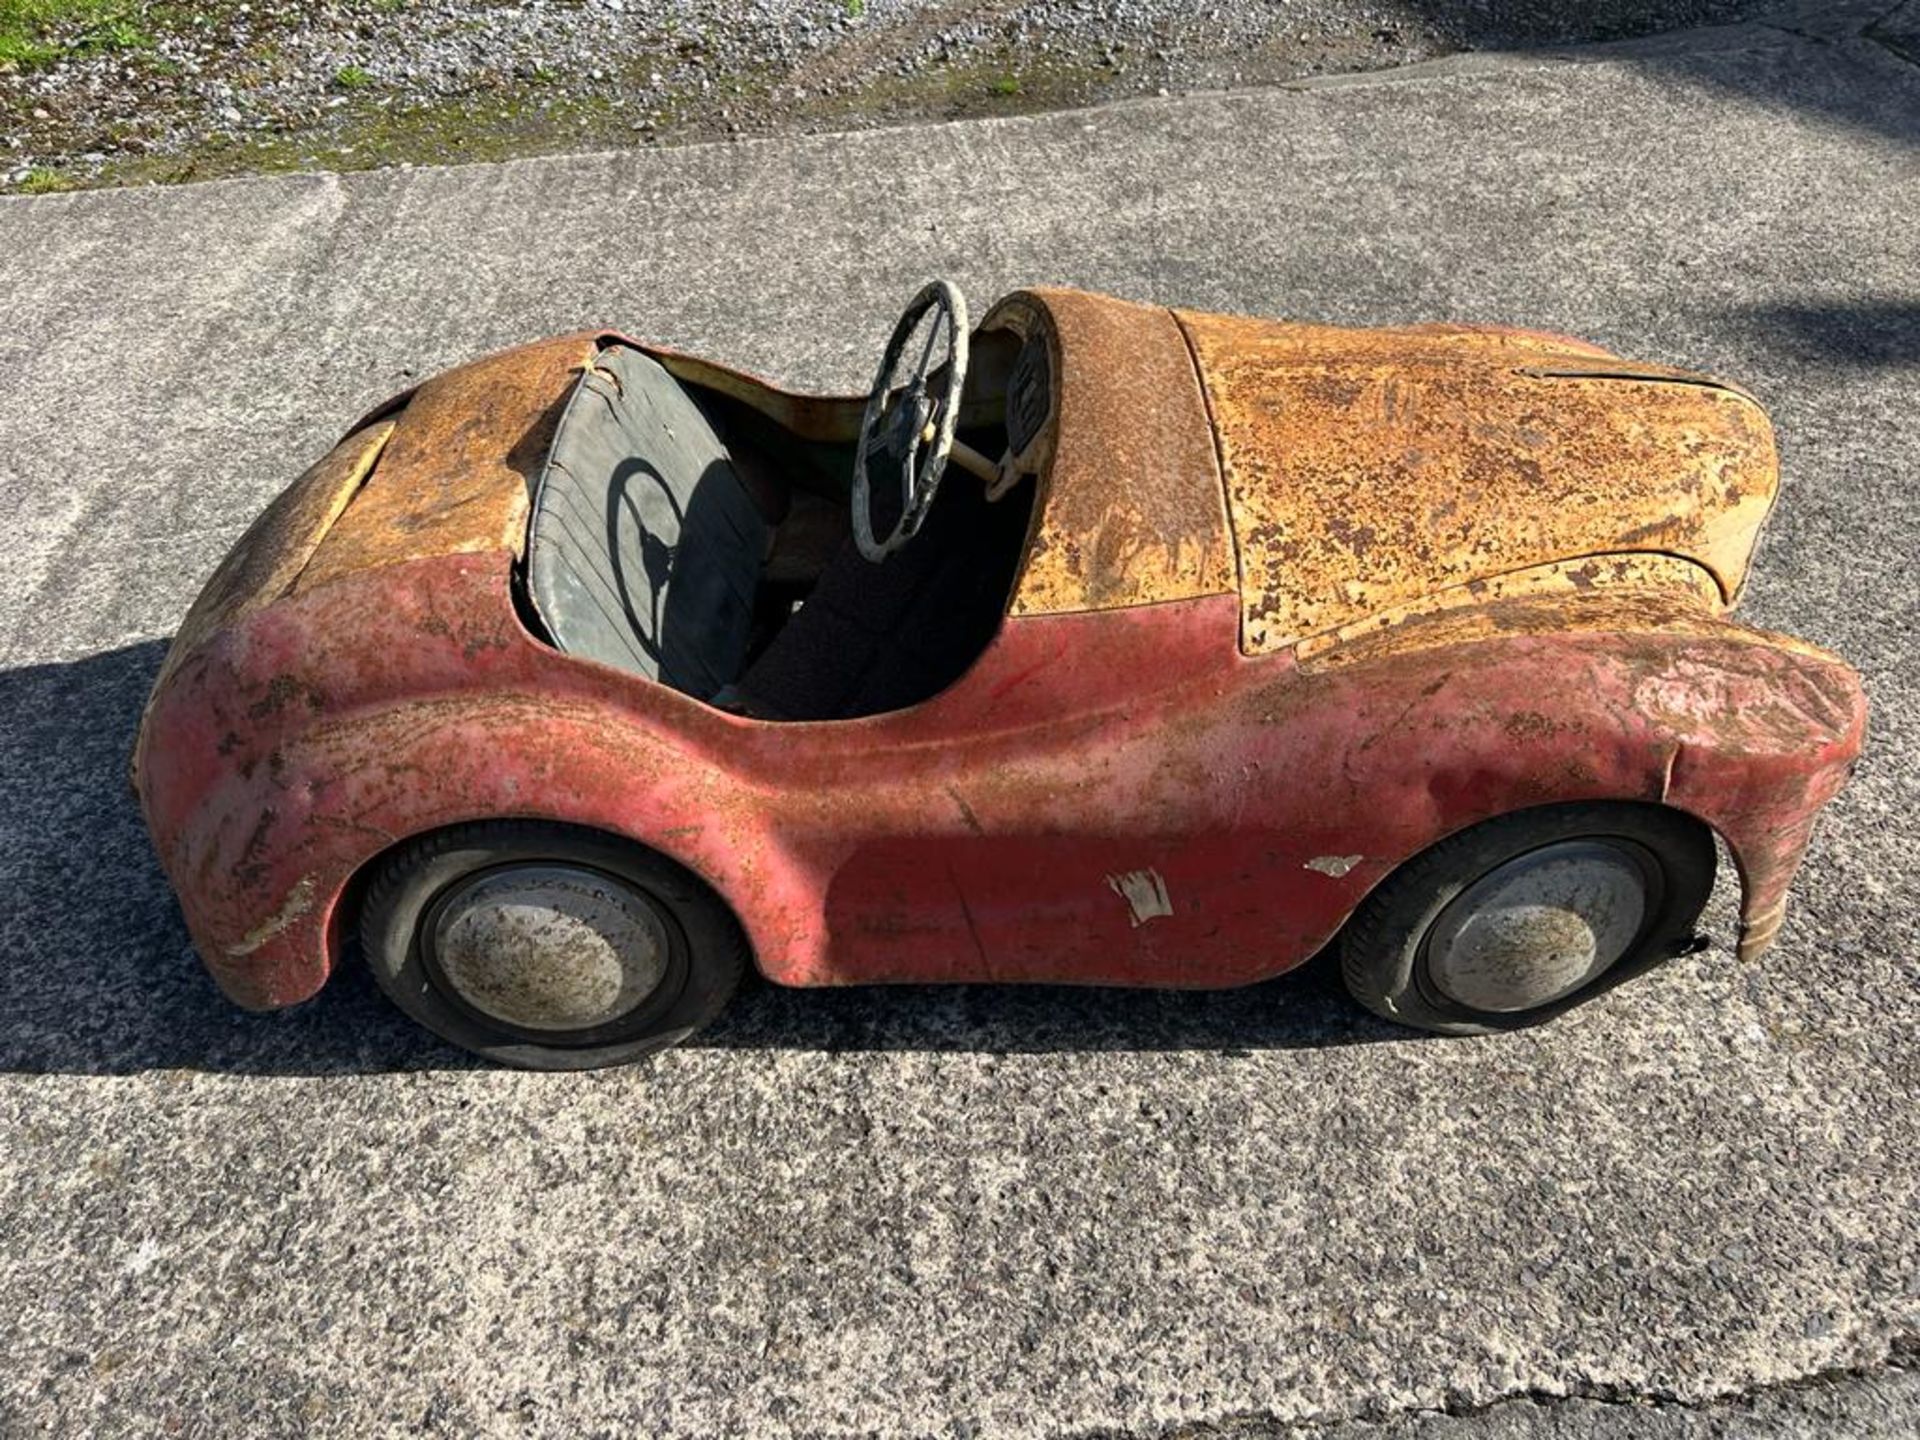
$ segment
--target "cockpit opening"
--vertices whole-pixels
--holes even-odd
[[[792,397],[735,374],[609,339],[568,399],[544,465],[535,477],[520,599],[543,638],[557,648],[655,680],[722,709],[771,722],[849,719],[910,707],[953,685],[985,651],[1002,623],[1027,543],[1052,402],[1048,343],[1034,313],[1017,310],[970,334],[956,365],[930,365],[862,411],[862,401]],[[870,532],[895,537],[897,545],[876,561],[864,553],[854,513],[863,445]],[[950,405],[952,418],[934,487],[916,492],[926,454]],[[905,528],[902,514],[923,500],[922,512]],[[956,405],[949,393],[956,368],[962,377]]]

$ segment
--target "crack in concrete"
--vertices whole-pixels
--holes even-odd
[[[1338,1431],[1387,1430],[1433,1418],[1476,1420],[1526,1408],[1549,1410],[1586,1404],[1644,1411],[1726,1412],[1747,1408],[1766,1399],[1862,1382],[1890,1374],[1920,1372],[1920,1332],[1893,1336],[1886,1355],[1876,1362],[1835,1366],[1801,1376],[1696,1399],[1664,1391],[1609,1384],[1580,1385],[1560,1392],[1533,1386],[1484,1401],[1467,1401],[1451,1397],[1436,1406],[1414,1406],[1307,1420],[1284,1419],[1269,1412],[1243,1412],[1208,1420],[1181,1422],[1149,1431],[1092,1430],[1063,1433],[1057,1440],[1275,1440]]]
[[[1774,31],[1794,38],[1825,47],[1831,47],[1835,42],[1829,38],[1791,25],[1765,21],[1754,22],[1759,28]]]
[[[1822,34],[1785,21],[1760,19],[1749,22],[1759,28],[1770,30],[1825,47],[1851,40],[1862,40],[1885,51],[1904,64],[1920,68],[1920,51],[1910,47],[1909,41],[1886,28],[1889,22],[1911,7],[1913,0],[1897,0],[1894,4],[1867,19],[1855,29],[1843,32],[1838,37]],[[1831,8],[1843,13],[1849,6],[1842,4]],[[1802,11],[1802,15],[1821,13]]]
[[[1861,38],[1885,51],[1904,64],[1920,68],[1920,50],[1910,50],[1905,42],[1882,29],[1883,22],[1905,8],[1904,4],[1896,7],[1878,20],[1865,27],[1860,33]]]

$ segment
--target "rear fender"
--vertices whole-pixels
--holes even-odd
[[[686,865],[724,895],[742,890],[740,865],[770,862],[774,851],[742,789],[609,708],[548,695],[487,694],[392,706],[313,726],[277,746],[269,765],[230,770],[207,792],[193,819],[176,832],[168,869],[199,877],[180,889],[192,937],[224,992],[241,1005],[266,1010],[298,1002],[322,988],[337,958],[356,892],[369,867],[406,840],[452,825],[479,819],[540,819],[591,827],[646,845]]]
[[[508,555],[497,553],[419,561],[284,599],[225,627],[162,675],[143,722],[137,786],[148,825],[197,947],[227,995],[251,1008],[274,1008],[306,998],[323,985],[342,937],[343,898],[360,870],[397,843],[428,830],[471,819],[527,817],[595,826],[655,847],[721,885],[706,868],[731,853],[759,853],[752,816],[754,788],[720,779],[736,722],[658,685],[567,659],[528,637],[508,603]]]

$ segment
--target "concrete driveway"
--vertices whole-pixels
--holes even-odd
[[[1036,119],[513,164],[0,201],[0,477],[10,543],[0,587],[0,1426],[6,1434],[1077,1435],[1883,1434],[1914,1427],[1920,1317],[1920,888],[1914,563],[1920,542],[1920,24],[1876,5],[1564,58],[1485,59],[1295,90],[1152,101]],[[1719,942],[1544,1030],[1478,1041],[1422,1041],[1362,1017],[1317,973],[1227,995],[981,990],[753,994],[696,1046],[627,1072],[541,1077],[475,1068],[394,1018],[356,973],[299,1013],[262,1019],[228,1009],[198,970],[125,788],[124,752],[167,634],[242,524],[358,411],[417,376],[505,342],[605,322],[818,386],[859,386],[897,308],[928,273],[954,276],[979,305],[1020,281],[1059,280],[1155,300],[1362,324],[1447,317],[1527,323],[1745,380],[1774,412],[1788,476],[1746,614],[1842,651],[1864,671],[1876,707],[1868,756],[1820,835],[1778,948],[1753,967],[1733,960],[1727,884],[1708,917]]]

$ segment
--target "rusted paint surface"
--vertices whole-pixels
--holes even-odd
[[[310,589],[367,569],[447,554],[520,549],[524,542],[530,484],[550,442],[567,395],[598,349],[598,336],[584,333],[508,350],[447,372],[419,386],[394,420],[393,433],[375,471],[351,507],[327,535],[300,576],[299,589]]]
[[[185,654],[219,630],[283,595],[294,583],[319,544],[364,483],[394,430],[392,421],[382,421],[354,431],[286,488],[249,527],[209,578],[178,629],[172,654]]]
[[[1071,291],[1039,290],[1008,297],[1040,318],[1055,349],[1056,415],[1029,554],[1010,605],[1014,614],[1056,613],[1233,591],[1233,550],[1212,436],[1190,352],[1169,311]],[[530,483],[575,379],[601,346],[618,341],[645,350],[681,379],[742,400],[809,441],[844,442],[857,438],[865,397],[800,395],[750,374],[610,331],[575,335],[510,350],[443,374],[372,412],[395,415],[396,430],[376,473],[300,575],[305,589],[356,571],[441,554],[522,548]]]
[[[1510,617],[1523,616],[1549,629],[1595,623],[1597,616],[1627,614],[1651,623],[1698,627],[1700,633],[1715,633],[1716,618],[1729,608],[1711,574],[1693,562],[1661,554],[1626,554],[1552,563],[1443,589],[1415,602],[1301,641],[1293,651],[1303,664],[1346,663],[1429,646],[1442,634],[1452,643],[1495,633],[1520,622]],[[1585,597],[1605,598],[1610,606],[1561,607],[1552,602]],[[1543,601],[1540,605],[1502,606],[1505,601]]]
[[[1703,604],[1680,585],[1656,586],[1625,583],[1590,587],[1570,594],[1550,588],[1493,594],[1479,604],[1450,604],[1398,612],[1389,625],[1364,624],[1351,628],[1335,644],[1299,646],[1295,652],[1306,670],[1376,663],[1402,653],[1459,645],[1494,638],[1566,634],[1659,632],[1666,635],[1718,639],[1741,633],[1773,649],[1824,664],[1840,664],[1830,653],[1794,637],[1751,629],[1726,619],[1724,607]]]
[[[1168,311],[1074,291],[1037,288],[1011,298],[1042,310],[1053,348],[1056,412],[1051,464],[1041,478],[1034,533],[1011,608],[1015,615],[1035,615],[1151,603],[1233,591],[1235,584],[1232,550],[1213,439],[1189,350]]]
[[[1182,312],[1181,322],[1194,343],[1220,442],[1239,561],[1245,649],[1264,653],[1420,600],[1434,591],[1560,560],[1624,552],[1662,552],[1691,559],[1711,572],[1728,598],[1736,594],[1778,482],[1771,428],[1750,396],[1685,372],[1621,361],[1584,346],[1526,332],[1450,327],[1357,331]]]

